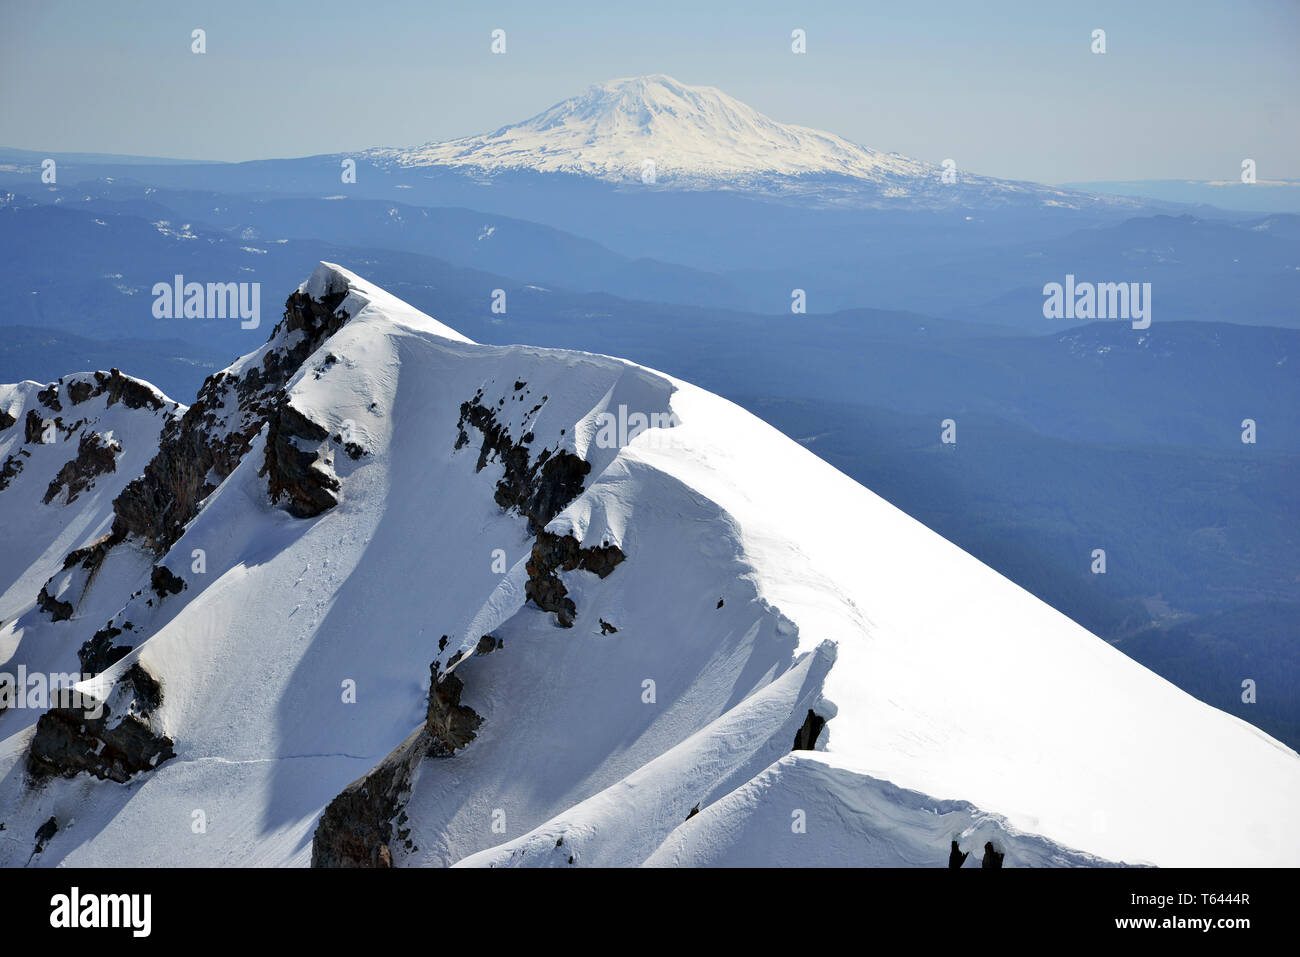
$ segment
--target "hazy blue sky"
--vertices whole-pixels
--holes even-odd
[[[1243,157],[1256,159],[1260,179],[1300,177],[1300,2],[977,2],[709,3],[662,0],[641,3],[285,2],[146,0],[120,3],[0,0],[0,145],[54,151],[108,152],[233,160],[339,152],[380,145],[405,146],[490,130],[525,118],[596,81],[662,71],[688,83],[714,85],[778,120],[829,130],[861,143],[935,162],[952,156],[961,168],[991,175],[1051,182],[1106,179],[1237,178]],[[507,30],[508,54],[491,55],[489,34],[494,27]],[[190,53],[191,29],[207,30],[207,54]],[[808,53],[790,52],[790,31],[807,30]],[[1094,28],[1107,31],[1107,54],[1089,52]]]

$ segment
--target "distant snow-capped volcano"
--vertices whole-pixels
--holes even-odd
[[[872,179],[888,176],[938,175],[935,167],[895,154],[886,154],[857,145],[835,135],[775,121],[713,87],[687,85],[663,74],[617,79],[592,86],[582,94],[566,99],[528,120],[485,134],[432,144],[410,151],[384,151],[404,165],[472,165],[488,170],[520,169],[575,173],[617,180],[640,179],[646,160],[655,162],[657,173],[708,181],[755,174],[801,175],[830,173]]]
[[[688,85],[659,74],[617,79],[596,85],[524,121],[484,134],[424,145],[413,149],[375,149],[366,154],[376,164],[403,167],[443,167],[490,175],[523,172],[572,174],[616,183],[649,184],[688,189],[749,189],[772,193],[828,193],[870,204],[920,203],[924,205],[1035,203],[1070,206],[1116,202],[1082,192],[1001,180],[955,171],[945,183],[943,168],[898,154],[878,151],[823,131],[778,122],[713,87]]]

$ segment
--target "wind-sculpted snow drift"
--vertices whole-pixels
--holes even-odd
[[[1267,735],[1180,692],[734,405],[665,375],[603,355],[474,343],[341,268],[323,263],[293,296],[266,346],[209,379],[188,410],[134,381],[115,405],[107,385],[45,446],[22,425],[35,408],[39,426],[53,410],[34,384],[0,388],[0,462],[21,462],[0,494],[4,533],[0,669],[94,674],[75,687],[104,712],[87,720],[66,702],[0,711],[0,863],[116,865],[895,865],[946,866],[954,839],[977,867],[988,843],[1011,865],[1275,865],[1300,863],[1287,815],[1300,797],[1300,757]],[[57,392],[92,392],[101,375],[65,377]]]

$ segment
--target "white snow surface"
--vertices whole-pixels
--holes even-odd
[[[330,440],[341,502],[314,519],[295,519],[268,500],[261,441],[210,497],[163,562],[188,582],[140,624],[148,640],[96,681],[109,685],[137,659],[163,684],[164,702],[154,722],[176,741],[177,756],[119,786],[82,775],[30,789],[22,770],[31,722],[0,716],[0,864],[25,864],[36,828],[52,814],[65,824],[33,864],[305,865],[324,805],[402,744],[424,719],[430,664],[462,651],[463,702],[484,718],[475,739],[451,756],[421,760],[404,811],[410,846],[394,845],[397,865],[585,866],[787,864],[945,866],[951,839],[978,860],[990,840],[1013,866],[1133,863],[1175,866],[1298,865],[1300,850],[1288,817],[1300,798],[1300,756],[1266,734],[1181,692],[738,407],[681,381],[622,360],[572,351],[475,344],[340,267],[323,263],[302,288],[314,296],[347,285],[349,320],[288,385],[290,403],[333,435],[348,422],[365,454],[355,462]],[[627,558],[603,579],[583,570],[559,573],[578,609],[571,629],[523,598],[532,538],[522,517],[493,500],[502,465],[493,457],[476,473],[481,434],[456,450],[460,409],[479,392],[514,438],[533,432],[532,451],[567,449],[592,464],[582,492],[547,527],[593,546],[616,544]],[[597,414],[675,413],[677,425],[645,431],[618,448],[600,443]],[[790,751],[809,709],[828,719],[814,750]],[[122,560],[119,608],[147,577],[149,564]],[[503,647],[474,656],[480,636],[491,633]],[[207,575],[189,571],[195,548],[207,553]],[[356,684],[356,703],[342,701],[347,680]]]

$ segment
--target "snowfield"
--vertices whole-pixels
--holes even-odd
[[[69,551],[108,531],[111,495],[149,459],[128,441],[112,485],[71,506],[39,502],[59,456],[32,460],[0,500],[5,540],[0,671],[21,662],[74,671],[77,647],[112,620],[129,650],[85,685],[175,748],[122,781],[31,770],[36,715],[0,712],[0,865],[284,865],[374,863],[404,866],[946,866],[953,839],[977,867],[989,841],[1009,865],[1296,866],[1300,855],[1288,816],[1300,800],[1300,756],[1266,734],[1181,692],[733,404],[661,373],[610,357],[541,348],[478,345],[340,267],[323,263],[298,292],[347,320],[302,362],[231,474],[209,476],[214,487],[160,555],[132,536],[111,550],[93,580],[67,587],[73,617],[54,624],[34,599]],[[606,424],[638,415],[669,424],[611,443]],[[298,333],[278,329],[258,359],[230,367],[244,376]],[[0,388],[0,411],[29,402],[27,385]],[[22,418],[0,434],[0,461],[22,442]],[[114,429],[157,443],[157,423],[114,423]],[[34,833],[52,816],[59,830],[34,857]],[[183,584],[151,589],[159,564]]]

